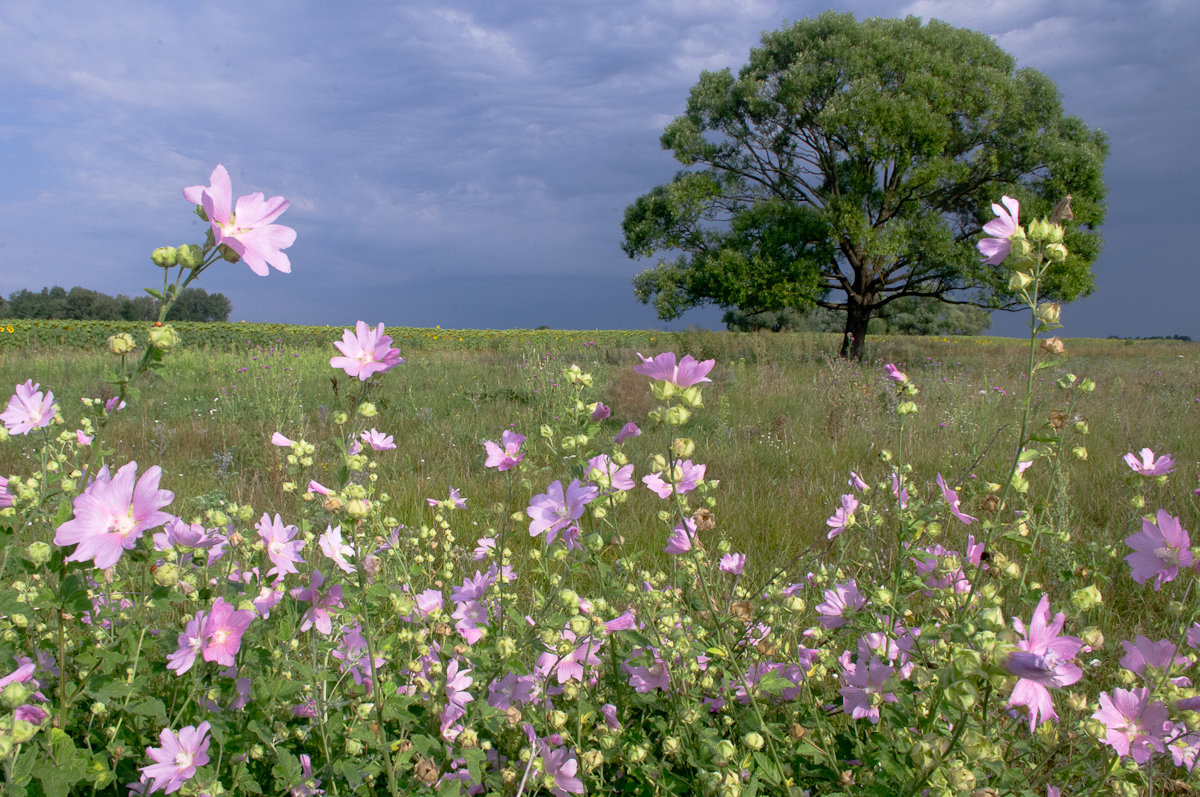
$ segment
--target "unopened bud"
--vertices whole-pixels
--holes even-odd
[[[194,269],[201,265],[203,261],[203,250],[198,245],[183,245],[176,248],[177,254],[177,261],[179,265],[189,269]]]
[[[157,248],[152,251],[151,260],[155,265],[165,269],[168,269],[175,266],[177,262],[177,251],[175,247],[166,246]]]

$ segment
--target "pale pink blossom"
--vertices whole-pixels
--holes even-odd
[[[649,376],[653,379],[671,383],[680,388],[686,388],[701,382],[711,382],[707,375],[715,365],[715,360],[697,361],[690,355],[684,355],[677,365],[675,352],[665,352],[648,359],[639,352],[638,356],[643,362],[632,369],[637,373]]]
[[[238,255],[253,272],[264,277],[269,273],[268,265],[284,273],[290,273],[290,259],[281,251],[291,246],[296,240],[296,230],[286,226],[272,223],[291,205],[279,195],[266,200],[261,192],[241,196],[233,209],[231,183],[227,170],[219,163],[211,174],[209,187],[193,186],[184,189],[184,197],[194,204],[201,205],[210,224],[215,243],[226,246]]]
[[[1149,447],[1141,449],[1140,456],[1128,452],[1123,458],[1124,462],[1136,473],[1143,476],[1154,477],[1165,475],[1175,470],[1175,464],[1173,458],[1169,455],[1163,455],[1156,458],[1153,451]]]
[[[992,209],[997,217],[983,226],[983,231],[989,236],[978,242],[977,247],[984,257],[983,262],[990,265],[998,265],[1007,257],[1011,249],[1011,238],[1018,231],[1019,201],[1005,195],[1002,199],[1003,207],[998,204],[992,204]]]
[[[35,428],[48,427],[55,417],[56,409],[53,393],[49,391],[41,392],[39,384],[28,380],[23,384],[17,384],[4,412],[0,414],[0,420],[11,435],[26,435]]]
[[[365,381],[374,374],[386,372],[405,362],[404,358],[400,357],[399,349],[390,347],[394,339],[384,333],[385,326],[381,321],[375,329],[370,328],[364,321],[358,320],[354,334],[348,329],[344,330],[343,340],[333,344],[343,355],[330,358],[330,367],[343,369],[349,376]]]
[[[145,530],[161,525],[171,520],[173,516],[160,510],[174,499],[171,491],[157,489],[162,474],[160,466],[152,466],[135,483],[137,463],[131,462],[121,467],[111,479],[106,465],[100,469],[93,482],[73,502],[74,518],[57,528],[54,543],[59,546],[78,545],[67,561],[93,561],[97,568],[106,569],[115,565],[124,551],[133,549]]]

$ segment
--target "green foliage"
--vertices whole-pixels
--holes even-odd
[[[990,313],[984,309],[968,305],[956,305],[925,297],[902,297],[884,306],[869,327],[870,334],[929,335],[977,335],[991,326]],[[736,308],[726,311],[722,319],[730,331],[752,332],[756,331],[825,332],[839,331],[844,326],[844,315],[824,307],[815,307],[807,313],[801,313],[792,307],[750,314]]]
[[[1108,148],[1103,134],[1064,114],[1054,83],[1033,69],[1015,69],[1015,60],[983,34],[915,18],[855,20],[852,15],[829,12],[766,35],[736,78],[729,69],[703,73],[690,95],[686,112],[667,125],[661,144],[689,169],[635,201],[625,212],[623,249],[632,258],[667,251],[683,252],[673,260],[663,260],[634,279],[637,295],[667,320],[706,302],[751,314],[817,305],[844,313],[844,353],[861,356],[868,321],[897,296],[964,297],[984,307],[1013,307],[1004,269],[981,266],[974,244],[1002,194],[1020,199],[1024,218],[1045,214],[1069,192],[1074,198],[1075,223],[1066,231],[1071,257],[1042,283],[1043,297],[1067,300],[1088,294],[1094,285],[1089,269],[1100,248],[1096,228],[1104,219],[1102,165]]]
[[[150,296],[129,297],[123,294],[115,297],[77,286],[68,291],[59,286],[42,289],[37,293],[24,289],[12,293],[7,301],[0,298],[0,318],[22,319],[128,321],[153,321],[157,319],[162,296],[160,291],[149,290]],[[221,293],[208,294],[205,290],[197,288],[185,288],[179,294],[169,312],[166,321],[227,321],[232,308],[230,300]]]

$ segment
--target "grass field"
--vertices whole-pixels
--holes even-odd
[[[374,397],[381,413],[371,423],[394,436],[399,448],[381,461],[380,480],[397,501],[397,515],[417,516],[424,503],[481,470],[484,441],[511,427],[535,439],[540,425],[562,413],[568,396],[560,372],[574,362],[595,376],[591,396],[614,408],[606,427],[613,435],[629,419],[642,424],[652,404],[644,378],[631,373],[638,356],[667,349],[718,360],[704,402],[688,432],[702,444],[709,476],[723,480],[719,521],[735,545],[757,562],[779,564],[824,539],[825,520],[836,506],[850,470],[871,474],[895,427],[894,400],[879,366],[886,361],[899,364],[922,390],[904,453],[921,482],[931,482],[937,469],[964,488],[966,508],[984,492],[970,485],[1002,478],[1019,415],[1026,343],[998,338],[881,338],[871,341],[872,363],[857,365],[836,358],[836,336],[732,333],[470,332],[440,330],[404,330],[406,364],[390,374]],[[185,517],[222,498],[274,512],[284,483],[269,439],[276,430],[294,438],[328,439],[332,414],[345,405],[357,383],[328,367],[338,329],[274,326],[275,341],[185,346],[168,356],[164,369],[144,383],[142,398],[117,416],[112,435],[128,458],[163,464],[165,485],[180,495],[203,497],[176,510]],[[1060,365],[1039,372],[1033,389],[1036,422],[1065,407],[1054,382],[1069,372],[1094,379],[1099,387],[1071,412],[1087,420],[1090,434],[1069,445],[1087,445],[1088,459],[1073,466],[1066,495],[1050,496],[1063,513],[1058,526],[1080,542],[1117,543],[1136,527],[1121,456],[1146,446],[1175,455],[1181,471],[1166,487],[1160,503],[1193,509],[1200,445],[1200,344],[1067,340],[1068,355]],[[97,350],[39,342],[0,350],[0,385],[31,378],[60,395],[112,395],[104,377],[114,358]],[[472,511],[495,514],[504,486],[484,479],[468,497]],[[555,474],[523,473],[526,494],[538,492]],[[14,446],[0,447],[0,474],[16,470]],[[634,495],[650,509],[653,495]],[[647,463],[634,462],[639,478]],[[659,451],[670,444],[663,431]]]

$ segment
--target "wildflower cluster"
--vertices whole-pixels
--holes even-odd
[[[644,418],[618,418],[593,376],[575,364],[562,371],[559,407],[538,429],[507,428],[478,442],[476,471],[402,506],[378,474],[381,459],[396,456],[398,430],[380,412],[379,386],[404,360],[383,327],[360,322],[332,344],[330,366],[355,379],[353,393],[331,417],[332,439],[308,441],[283,418],[268,439],[283,477],[281,501],[269,510],[234,504],[195,512],[166,486],[160,466],[118,461],[93,439],[122,401],[87,400],[77,427],[50,391],[30,381],[17,386],[3,415],[7,445],[31,445],[38,471],[0,478],[0,518],[15,519],[0,564],[0,659],[12,667],[0,680],[0,755],[7,793],[122,793],[442,794],[1039,794],[1145,791],[1165,769],[1188,777],[1200,751],[1200,696],[1190,675],[1200,648],[1199,565],[1184,520],[1163,507],[1134,519],[1129,535],[1106,550],[1124,570],[1104,589],[1146,589],[1174,600],[1170,634],[1105,640],[1100,586],[1080,576],[1033,584],[1021,562],[1070,541],[1048,500],[1089,430],[1077,407],[1095,385],[1069,374],[1057,381],[1065,404],[1042,421],[1033,418],[1028,393],[1007,473],[917,473],[905,462],[906,423],[919,409],[919,386],[895,363],[882,371],[898,433],[875,467],[850,473],[829,518],[797,518],[821,543],[786,567],[732,546],[726,530],[750,534],[737,510],[718,503],[720,468],[683,430],[704,407],[702,390],[724,376],[715,362],[664,351],[635,365],[659,404]],[[1063,353],[1035,341],[1061,324],[1061,310],[1038,300],[1040,280],[1065,255],[1060,228],[1047,222],[1018,227],[1019,203],[1006,197],[980,248],[989,263],[1014,258],[1013,286],[1031,308],[1030,376]],[[282,251],[295,237],[273,224],[287,202],[251,194],[232,209],[227,176],[219,166],[209,186],[186,189],[212,227],[202,256],[244,260],[256,272],[290,267]],[[1174,459],[1145,450],[1124,460],[1144,509],[1145,485],[1170,478]],[[497,512],[471,500],[472,477],[503,480],[507,497]],[[179,249],[154,255],[163,268],[207,262]],[[641,518],[630,509],[636,492],[656,507]],[[124,358],[131,342],[118,337],[110,350]]]

